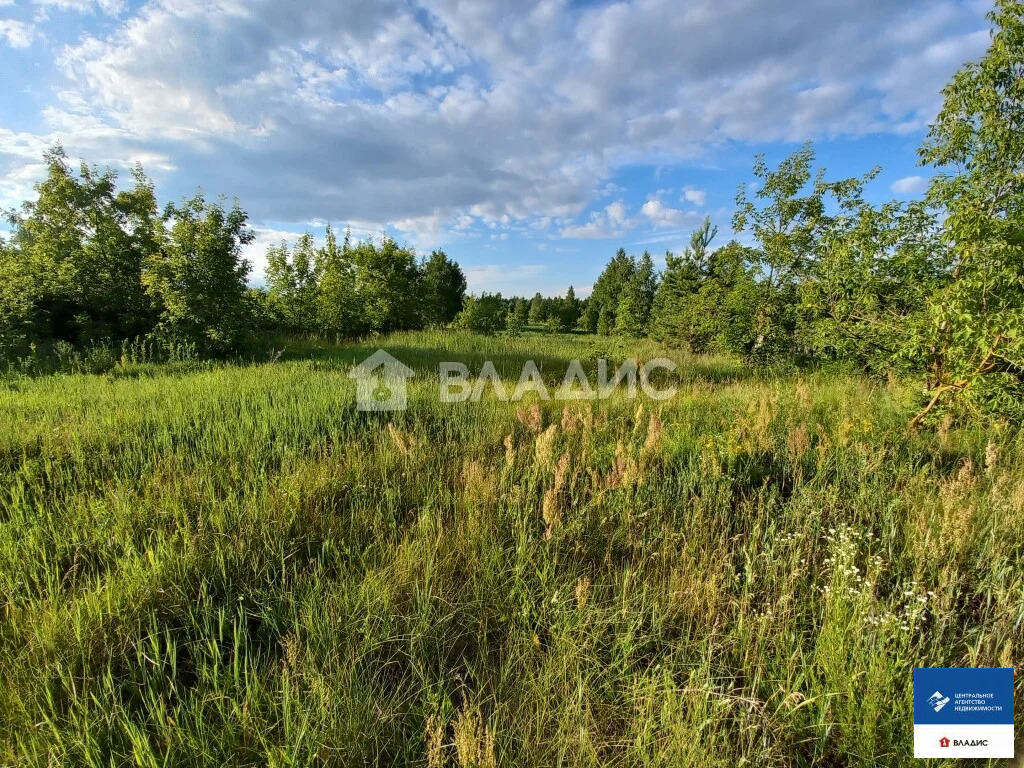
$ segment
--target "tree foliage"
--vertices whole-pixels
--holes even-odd
[[[962,67],[943,91],[944,104],[921,150],[921,160],[939,167],[928,193],[928,202],[947,213],[941,235],[953,258],[947,284],[929,300],[931,322],[927,339],[930,401],[918,418],[954,397],[970,408],[992,410],[1021,417],[1024,405],[1024,4],[1015,0],[998,0],[989,16],[994,32],[985,58]]]
[[[200,193],[180,204],[168,206],[165,216],[168,230],[164,248],[146,258],[142,281],[160,309],[156,326],[157,335],[193,343],[205,354],[223,355],[240,346],[248,329],[247,279],[251,264],[241,256],[242,246],[252,241],[254,235],[248,227],[247,215],[236,204],[227,210],[222,203],[208,203]]]
[[[160,248],[161,228],[153,187],[138,166],[133,173],[134,187],[117,192],[115,172],[98,170],[83,163],[76,177],[59,145],[45,153],[46,177],[36,186],[37,198],[9,216],[13,232],[4,260],[4,283],[0,288],[0,304],[18,329],[11,335],[48,337],[80,343],[144,333],[152,319],[152,306],[141,282],[143,260]]]
[[[450,259],[444,251],[434,250],[423,266],[423,277],[425,306],[424,311],[426,324],[442,326],[452,323],[463,308],[467,285],[463,271],[458,264]]]
[[[507,311],[505,303],[500,294],[493,294],[483,293],[478,296],[472,295],[466,298],[464,307],[457,319],[456,324],[461,328],[485,335],[494,335],[506,329]]]

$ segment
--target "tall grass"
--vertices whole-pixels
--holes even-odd
[[[656,346],[569,336],[494,339],[442,332],[394,335],[368,345],[293,347],[277,363],[169,368],[124,363],[107,375],[67,375],[12,381],[0,394],[0,765],[425,765],[900,765],[912,755],[912,671],[915,666],[1014,666],[1024,646],[1024,467],[1021,438],[995,426],[911,434],[904,428],[915,404],[908,388],[835,375],[756,379],[728,358],[679,358],[677,398],[661,404],[617,395],[595,402],[439,403],[435,378],[438,361],[494,362],[512,389],[527,357],[555,384],[569,361],[666,355]],[[380,345],[417,370],[404,413],[357,413],[348,369]]]

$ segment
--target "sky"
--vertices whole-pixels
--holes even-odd
[[[830,177],[859,176],[879,164],[884,170],[866,191],[871,201],[919,196],[934,171],[917,165],[917,148],[941,105],[941,88],[963,62],[981,57],[988,45],[987,2],[938,0],[632,0],[628,2],[451,0],[0,0],[0,208],[31,198],[45,148],[59,141],[71,158],[121,170],[141,161],[164,203],[202,189],[207,198],[238,198],[258,238],[245,252],[260,283],[267,245],[310,231],[321,235],[327,221],[362,238],[389,235],[423,253],[440,247],[462,264],[471,290],[518,295],[559,294],[571,284],[582,297],[619,246],[636,255],[648,249],[661,263],[666,249],[679,252],[706,215],[720,228],[719,245],[734,235],[730,223],[737,186],[750,183],[756,153],[773,165],[810,140]]]

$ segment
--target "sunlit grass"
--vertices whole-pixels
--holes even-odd
[[[652,344],[566,335],[500,339],[425,331],[343,346],[291,342],[277,362],[246,365],[121,365],[107,374],[14,379],[0,394],[0,763],[183,765],[677,765],[904,764],[911,756],[913,666],[1011,666],[1020,656],[1024,618],[1024,476],[1020,438],[991,427],[911,435],[904,427],[916,404],[909,388],[832,375],[757,378],[728,358],[690,358]],[[593,371],[597,358],[648,360],[666,353],[678,359],[677,397],[663,404],[617,395],[597,402],[438,403],[436,363],[464,361],[472,371],[491,358],[512,391],[525,358],[556,385],[571,358]],[[415,369],[405,413],[357,413],[349,368],[380,345]]]

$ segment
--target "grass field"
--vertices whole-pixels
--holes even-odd
[[[441,404],[436,394],[438,361],[494,362],[513,386],[524,359],[533,358],[556,383],[569,361],[667,354],[655,346],[581,336],[499,339],[419,332],[347,347],[290,349],[278,362],[255,365],[123,365],[106,374],[11,380],[0,397],[0,765],[337,765],[510,766],[899,765],[912,755],[912,671],[915,666],[1019,666],[1024,642],[1024,440],[1000,428],[905,430],[918,403],[911,385],[822,373],[760,378],[729,359],[677,357],[679,395],[663,404],[620,394],[595,402]],[[380,345],[417,370],[404,413],[359,413],[348,369]]]

